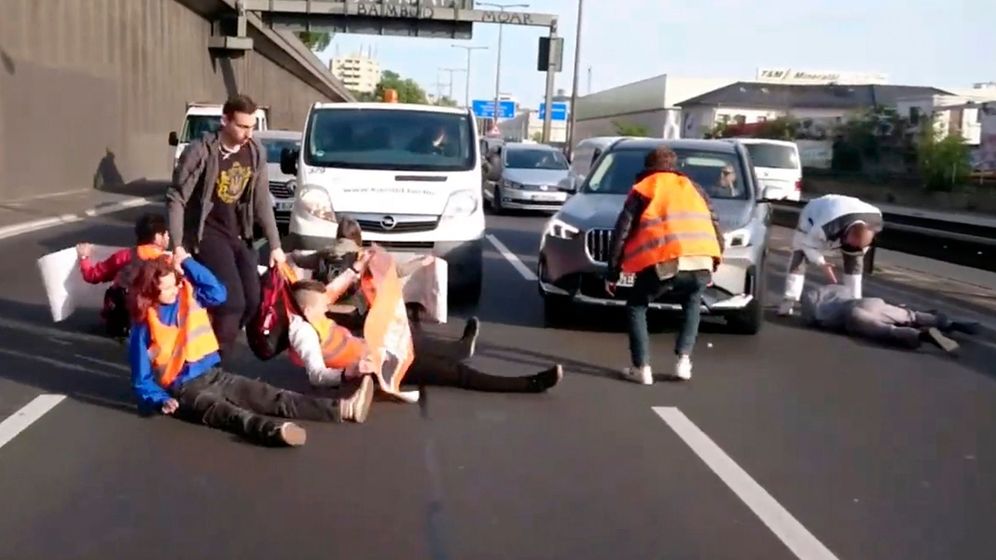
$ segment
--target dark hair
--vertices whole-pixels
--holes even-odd
[[[256,112],[258,108],[256,103],[251,98],[246,95],[241,94],[237,94],[232,96],[227,100],[222,109],[223,113],[226,117],[230,117],[236,112],[248,114],[252,114]]]
[[[141,245],[153,243],[157,234],[165,234],[168,230],[168,225],[165,216],[160,214],[146,213],[139,217],[135,224],[135,232],[137,244]]]
[[[170,255],[162,255],[156,258],[144,261],[138,269],[132,282],[127,291],[127,300],[129,313],[133,322],[140,323],[144,321],[149,309],[156,304],[159,296],[159,283],[160,279],[171,274],[176,274]]]
[[[660,170],[675,170],[677,163],[677,154],[669,147],[662,145],[650,152],[646,157],[644,162],[647,169]]]
[[[336,239],[347,239],[351,240],[359,246],[362,246],[362,228],[356,220],[347,216],[345,216],[340,219],[336,235]]]

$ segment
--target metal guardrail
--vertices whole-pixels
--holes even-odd
[[[960,222],[893,212],[883,212],[884,229],[876,238],[875,246],[969,267],[996,272],[996,226],[970,222]],[[777,225],[793,228],[797,225],[798,215],[805,202],[781,201],[772,204],[773,211],[772,222]],[[869,252],[865,271],[873,270],[874,250]]]

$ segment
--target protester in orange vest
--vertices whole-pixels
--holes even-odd
[[[135,223],[136,246],[129,249],[122,249],[101,262],[95,263],[91,260],[93,246],[89,243],[79,243],[76,248],[79,259],[80,273],[85,281],[91,284],[113,283],[105,293],[101,317],[105,324],[106,333],[110,336],[121,338],[127,337],[130,322],[125,299],[126,289],[139,265],[143,261],[158,257],[168,248],[170,240],[166,218],[159,214],[148,213],[141,216]]]
[[[663,145],[648,154],[644,170],[637,178],[616,223],[606,279],[606,291],[613,296],[622,273],[635,276],[627,298],[631,367],[623,370],[623,378],[647,385],[654,383],[649,360],[649,336],[646,317],[649,304],[668,292],[680,296],[684,320],[676,341],[677,360],[674,373],[679,379],[689,380],[692,372],[691,354],[699,327],[701,298],[721,260],[723,249],[723,240],[715,213],[708,197],[701,188],[677,170],[677,154]]]
[[[133,322],[131,333],[129,356],[132,372],[132,383],[141,410],[158,409],[163,413],[238,434],[257,443],[298,446],[305,444],[306,432],[295,423],[275,421],[267,416],[307,420],[341,422],[347,420],[363,423],[369,410],[373,392],[373,383],[370,375],[355,380],[349,397],[344,399],[317,398],[277,388],[265,383],[229,373],[220,368],[219,343],[213,331],[206,308],[221,304],[227,296],[225,288],[205,266],[184,255],[179,255],[175,264],[166,255],[143,263],[129,291],[129,307]]]
[[[362,276],[369,258],[368,253],[350,269],[340,275],[328,286],[313,280],[298,281],[292,287],[295,301],[303,316],[292,316],[289,336],[292,361],[306,370],[310,381],[316,387],[337,386],[340,381],[370,372],[367,349],[364,340],[327,318],[326,313],[330,297],[334,298]],[[457,340],[440,340],[419,331],[413,331],[414,360],[402,383],[417,385],[445,385],[471,390],[497,392],[542,392],[556,385],[563,377],[562,365],[557,364],[536,374],[516,377],[491,375],[480,371],[463,362],[474,355],[479,329],[479,320],[471,317],[464,329],[463,336]]]

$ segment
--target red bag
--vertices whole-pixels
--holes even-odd
[[[289,347],[289,327],[291,313],[299,313],[289,289],[294,280],[294,274],[285,264],[276,268],[272,267],[264,273],[261,279],[261,296],[258,310],[246,325],[247,342],[251,350],[260,360],[267,361],[280,354]]]

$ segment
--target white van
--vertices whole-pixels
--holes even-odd
[[[481,290],[485,223],[481,197],[482,175],[476,121],[470,111],[436,106],[393,103],[315,103],[309,112],[299,152],[286,152],[282,164],[283,172],[296,174],[298,186],[290,220],[290,233],[285,244],[290,249],[316,250],[328,245],[337,232],[337,218],[346,214],[360,222],[365,242],[374,242],[392,252],[430,253],[448,261],[449,292],[475,302]]]
[[[205,132],[212,132],[220,128],[223,104],[214,103],[188,102],[183,124],[178,135],[175,130],[169,133],[168,144],[175,147],[173,155],[173,166],[175,166],[181,154],[192,139],[198,138]],[[268,130],[268,107],[259,107],[256,112],[257,121],[255,131]]]
[[[753,138],[737,138],[733,140],[744,144],[748,151],[760,186],[766,198],[800,201],[803,174],[798,148],[795,142]]]

